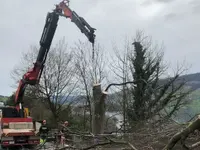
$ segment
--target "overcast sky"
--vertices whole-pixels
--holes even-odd
[[[71,0],[70,7],[74,10],[81,16],[85,18],[89,24],[97,29],[96,33],[98,41],[103,44],[105,48],[109,50],[113,41],[120,43],[125,35],[134,36],[136,30],[139,29],[144,30],[146,34],[152,35],[153,39],[159,42],[164,42],[165,46],[165,59],[175,65],[177,61],[187,60],[187,63],[193,65],[189,72],[200,72],[200,58],[199,60],[200,52],[199,50],[200,46],[199,38],[200,40],[200,0]],[[34,0],[30,1],[20,0],[15,0],[11,1],[7,0],[1,0],[0,3],[1,8],[0,11],[0,61],[1,59],[0,68],[1,75],[0,78],[0,95],[9,95],[16,90],[11,87],[14,82],[11,78],[10,74],[12,70],[19,62],[21,57],[21,53],[28,50],[30,45],[36,44],[39,45],[39,41],[41,36],[44,25],[47,12],[52,10],[55,4],[61,1],[57,0]],[[69,44],[72,45],[77,39],[86,40],[86,36],[82,35],[76,26],[68,20],[61,18],[53,42],[54,43],[64,36]]]

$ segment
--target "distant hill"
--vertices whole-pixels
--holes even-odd
[[[185,79],[187,82],[187,84],[185,85],[189,86],[194,90],[199,89],[200,87],[200,73],[193,73],[195,74],[190,74],[181,76],[180,79]]]
[[[192,88],[190,89],[195,90],[190,96],[191,100],[191,101],[190,105],[186,106],[188,111],[184,110],[185,113],[185,111],[190,114],[199,113],[200,113],[200,73],[195,73],[193,74],[189,74],[181,76],[180,76],[178,81],[176,82],[186,81],[186,86]],[[117,93],[110,94],[109,93],[108,98],[106,102],[107,103],[107,107],[111,110],[117,109],[117,110],[121,109],[122,104],[118,103],[120,102],[120,98],[122,95],[122,93],[120,92],[115,92]],[[162,84],[166,82],[168,80],[164,79],[161,79],[159,82],[159,84]],[[191,113],[192,112],[194,113]]]
[[[8,98],[9,97],[0,95],[0,101],[6,101]]]

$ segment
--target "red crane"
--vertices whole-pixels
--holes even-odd
[[[34,85],[38,84],[43,70],[44,64],[52,42],[57,26],[58,20],[59,20],[59,16],[65,17],[71,19],[72,22],[76,24],[76,25],[80,30],[88,39],[92,44],[94,47],[95,36],[94,31],[97,29],[92,28],[85,20],[84,18],[80,17],[77,13],[73,11],[69,8],[68,3],[69,1],[65,0],[61,2],[60,2],[53,11],[47,14],[46,21],[40,41],[40,47],[38,55],[35,63],[34,64],[33,68],[31,69],[26,73],[25,73],[19,83],[18,88],[15,94],[15,99],[16,107],[19,113],[20,117],[24,117],[23,99],[24,93],[27,86],[28,85]]]

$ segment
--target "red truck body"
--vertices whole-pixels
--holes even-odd
[[[38,135],[37,137],[36,128],[32,119],[33,118],[20,118],[16,115],[16,111],[17,111],[15,107],[1,107],[0,110],[1,115],[0,119],[1,123],[1,145],[2,147],[21,146],[35,146],[39,144],[40,144],[40,138]]]

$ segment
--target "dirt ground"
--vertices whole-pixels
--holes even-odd
[[[139,150],[162,150],[167,144],[171,137],[182,130],[185,126],[176,124],[167,124],[157,127],[148,127],[148,126],[138,129],[137,129],[132,133],[128,133],[122,136],[119,136],[115,138],[111,137],[107,137],[107,139],[112,139],[115,141],[126,141],[130,143]],[[199,131],[190,135],[186,141],[186,145],[191,145],[199,141],[200,137]],[[113,144],[111,145],[101,146],[100,150],[116,150],[124,148],[128,148],[128,146],[120,144]],[[76,145],[81,148],[86,147],[93,144],[89,143],[89,139],[82,139],[84,138],[77,140],[77,143],[73,143]],[[182,148],[180,142],[178,142],[174,148],[174,150],[182,150]],[[99,143],[104,142],[105,142],[105,139],[99,138]],[[193,150],[200,150],[200,147],[197,148]]]
[[[178,132],[180,132],[184,127],[183,125],[171,124],[166,124],[168,125],[164,125],[156,127],[151,127],[147,126],[139,129],[137,128],[131,133],[122,134],[118,134],[118,136],[114,135],[110,136],[103,136],[99,137],[94,140],[94,138],[83,135],[73,135],[73,139],[71,142],[67,142],[67,144],[72,145],[79,148],[84,148],[92,145],[96,143],[100,143],[107,142],[111,139],[114,141],[125,141],[130,143],[139,150],[162,150],[167,144],[170,138]],[[113,143],[111,144],[97,147],[95,150],[117,150],[128,149],[128,146],[124,144],[119,144]],[[187,145],[191,145],[199,141],[200,137],[200,135],[199,131],[197,131],[189,136],[186,142]],[[42,149],[51,150],[55,150],[55,146],[53,142],[49,142],[45,144],[45,148],[39,148]],[[179,141],[174,148],[174,150],[182,150],[182,148],[180,143]],[[197,148],[193,150],[200,150],[200,147],[197,147]]]

